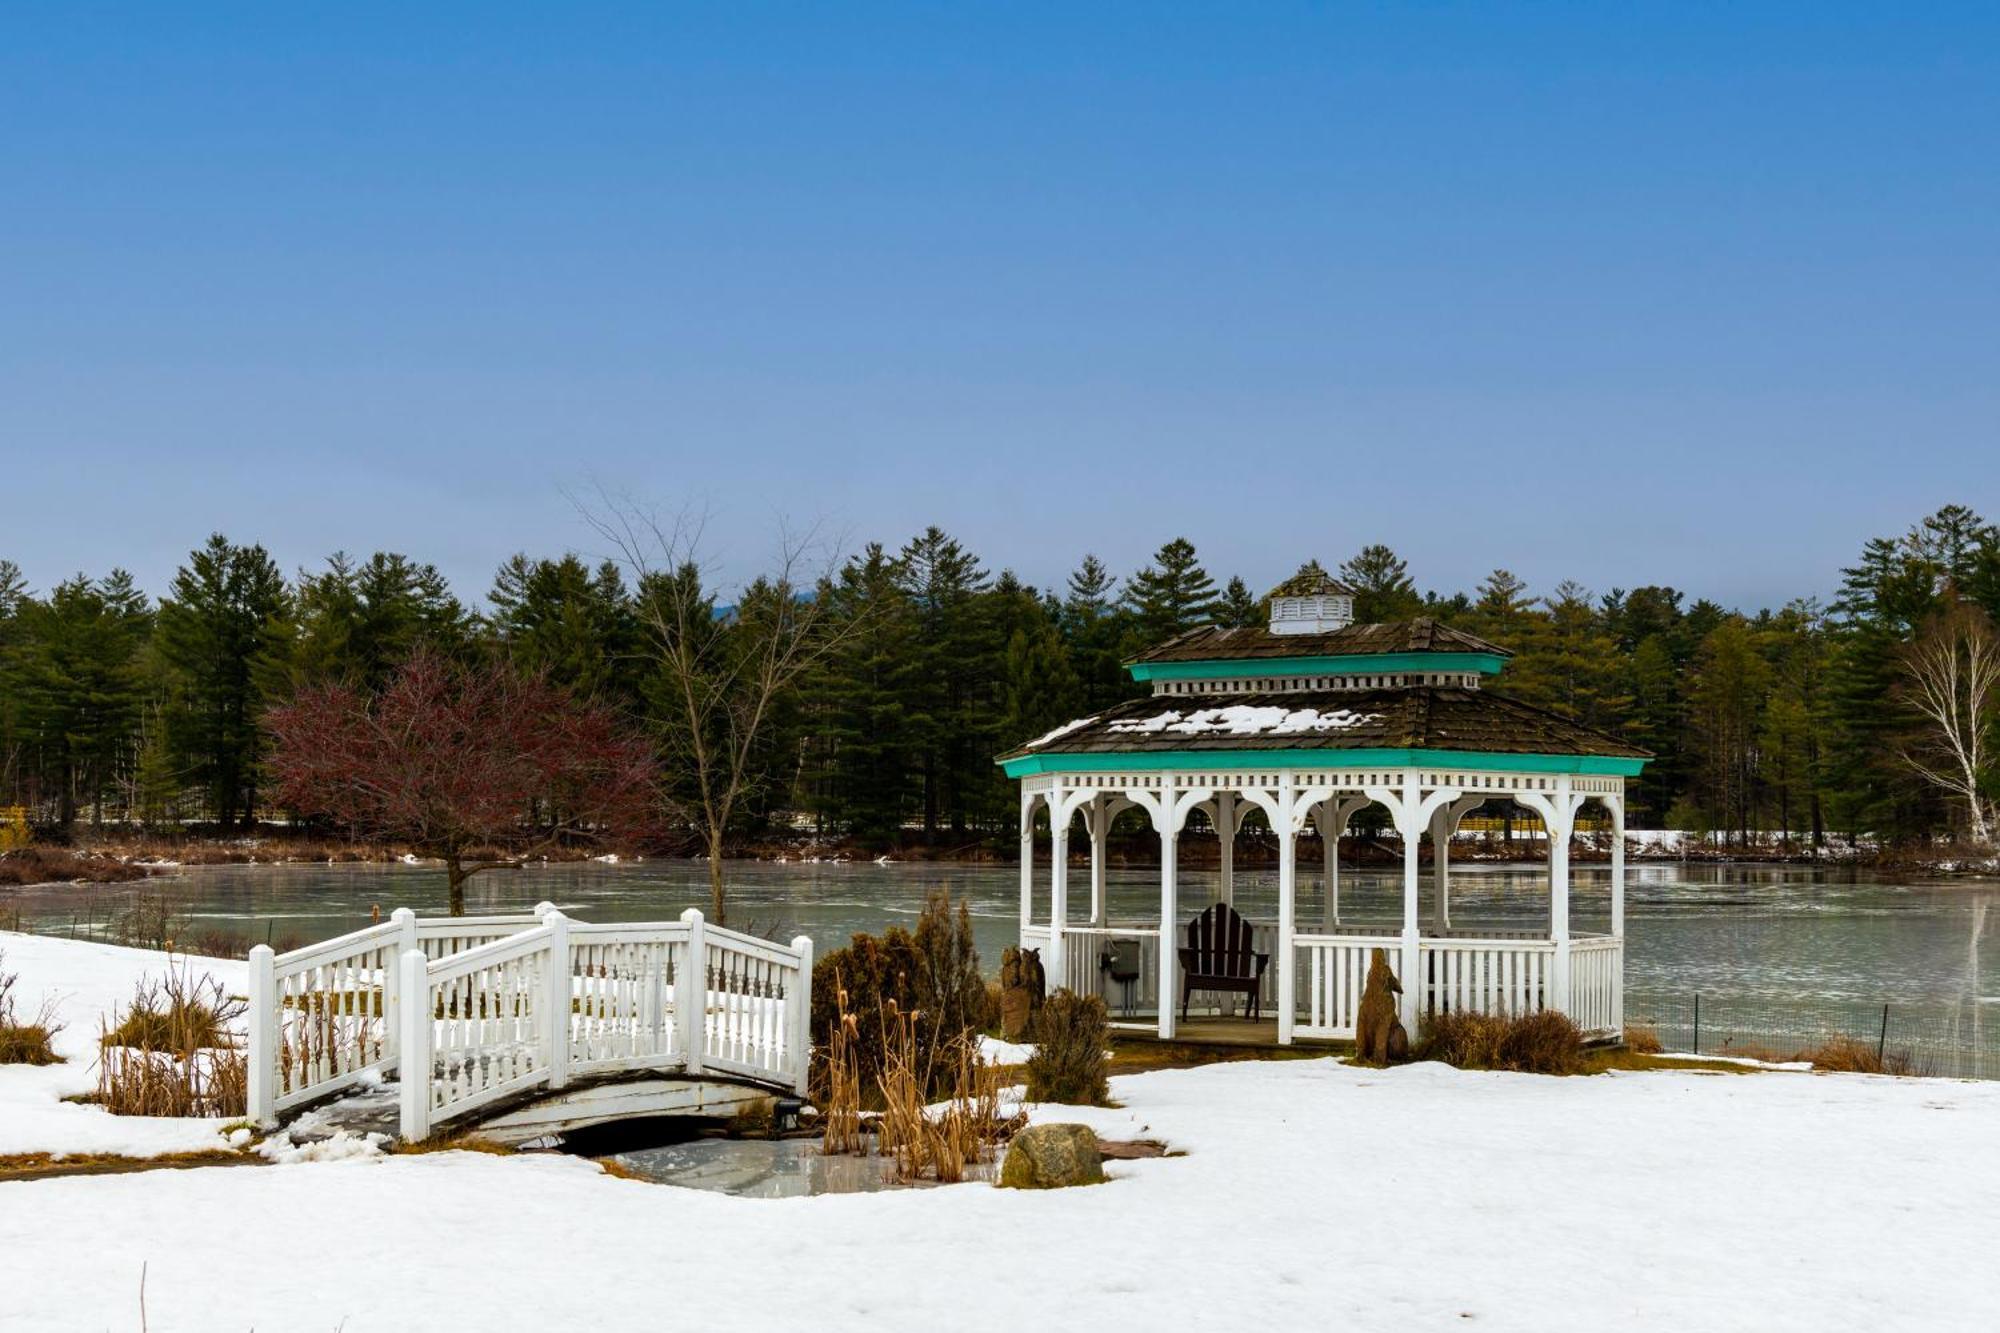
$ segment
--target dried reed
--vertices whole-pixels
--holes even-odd
[[[233,1023],[245,1013],[245,1001],[229,995],[220,983],[183,965],[170,966],[162,979],[140,979],[133,1000],[115,1024],[101,1021],[98,1087],[94,1098],[114,1114],[161,1116],[233,1116],[245,1113],[248,1063]]]

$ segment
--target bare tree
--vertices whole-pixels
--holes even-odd
[[[1995,818],[1985,784],[1993,757],[1988,741],[2000,717],[2000,641],[1991,622],[1978,608],[1955,600],[1947,609],[1924,624],[1904,656],[1904,698],[1922,720],[1915,741],[1903,751],[1904,760],[1929,783],[1967,804],[1970,838],[1981,848],[1991,844]]]
[[[705,516],[683,512],[670,521],[637,505],[601,497],[597,508],[583,508],[584,516],[634,573],[636,605],[654,678],[654,704],[661,718],[662,795],[673,814],[699,831],[708,857],[712,919],[726,921],[725,840],[734,822],[768,779],[771,768],[762,752],[775,717],[800,679],[836,651],[859,627],[854,619],[837,615],[821,591],[835,558],[815,527],[799,533],[781,524],[772,570],[740,589],[733,606],[722,607],[704,569]]]

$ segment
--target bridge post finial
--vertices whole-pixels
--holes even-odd
[[[811,1032],[814,946],[810,936],[798,935],[791,943],[799,958],[797,982],[793,988],[791,1020],[792,1028],[791,1053],[796,1065],[794,1072],[794,1090],[801,1099],[808,1095],[812,1045]]]
[[[401,953],[397,964],[400,974],[397,1009],[399,1077],[399,1131],[404,1142],[419,1142],[428,1136],[431,1101],[433,1013],[428,976],[428,960],[419,948]]]
[[[249,953],[248,1009],[249,1013],[249,1047],[247,1055],[247,1116],[262,1129],[276,1126],[275,1102],[277,1094],[277,1039],[282,1016],[276,1000],[275,953],[268,945],[258,944]]]
[[[707,1028],[707,955],[704,917],[698,909],[690,908],[682,913],[681,920],[687,928],[686,962],[675,978],[675,1023],[688,1075],[698,1075],[704,1071]]]
[[[569,919],[558,910],[552,908],[541,918],[549,933],[546,1003],[548,1010],[545,1036],[549,1087],[556,1091],[567,1086],[574,993],[569,936]]]

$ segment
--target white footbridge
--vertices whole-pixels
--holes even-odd
[[[316,1103],[393,1083],[400,1136],[413,1143],[445,1130],[519,1139],[620,1119],[667,1114],[727,1115],[752,1102],[805,1094],[810,1050],[811,941],[801,935],[787,946],[709,924],[696,909],[670,922],[593,924],[574,920],[546,902],[530,914],[471,917],[420,917],[405,907],[370,928],[282,955],[260,945],[250,955],[248,1105],[250,1117],[268,1128]]]

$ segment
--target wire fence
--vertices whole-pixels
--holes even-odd
[[[2000,1079],[2000,1010],[1985,1012],[1975,1001],[1964,1005],[1777,1000],[1692,994],[1656,995],[1628,993],[1626,1005],[1627,1035],[1635,1028],[1651,1029],[1667,1052],[1785,1061],[1821,1058],[1832,1061],[1872,1054],[1883,1071],[1928,1076]]]

